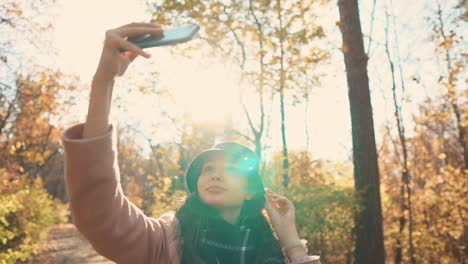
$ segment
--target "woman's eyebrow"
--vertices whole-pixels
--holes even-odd
[[[205,168],[205,167],[214,165],[214,162],[212,161],[207,161],[203,164],[203,168]]]

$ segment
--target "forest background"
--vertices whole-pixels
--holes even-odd
[[[127,196],[147,214],[154,217],[174,208],[184,194],[184,172],[191,159],[199,152],[222,140],[234,140],[249,145],[262,159],[261,173],[266,185],[290,198],[296,207],[299,234],[309,241],[309,252],[320,255],[324,263],[468,263],[467,179],[468,147],[467,76],[465,70],[467,59],[467,1],[404,1],[394,0],[354,1],[299,0],[245,1],[158,1],[124,0],[120,1],[22,0],[2,0],[0,4],[0,263],[21,263],[40,253],[49,228],[57,224],[71,221],[64,182],[61,136],[66,127],[85,121],[90,82],[98,60],[105,30],[133,21],[152,21],[170,27],[187,23],[201,24],[201,30],[195,40],[175,47],[150,49],[152,60],[137,59],[128,72],[117,84],[112,117],[116,128],[122,185]],[[367,245],[381,245],[381,249],[363,256]],[[353,80],[354,68],[367,77]],[[376,218],[377,225],[365,224]],[[367,257],[375,262],[362,261]]]

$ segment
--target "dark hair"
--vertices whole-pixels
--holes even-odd
[[[183,203],[176,211],[176,216],[179,221],[181,229],[181,237],[183,241],[182,263],[197,263],[201,264],[205,263],[201,256],[199,243],[201,238],[201,232],[216,220],[212,217],[218,218],[220,217],[216,210],[202,202],[197,193],[197,182],[205,161],[214,156],[223,156],[238,165],[239,173],[246,177],[248,186],[247,191],[253,197],[249,200],[245,200],[242,206],[239,218],[241,224],[255,229],[256,234],[252,239],[252,243],[259,243],[254,252],[255,263],[262,263],[271,258],[284,258],[277,239],[273,234],[273,230],[263,212],[265,203],[264,188],[259,172],[259,158],[252,150],[241,144],[234,142],[223,142],[215,145],[211,148],[200,153],[192,160],[186,171],[186,184],[189,194]]]
[[[192,193],[186,197],[182,204],[176,211],[176,216],[180,224],[181,232],[181,236],[183,243],[183,249],[181,263],[196,263],[203,264],[205,263],[198,253],[200,235],[201,231],[206,227],[210,220],[210,215],[216,215],[217,213],[214,209],[202,202],[196,193]],[[240,217],[244,221],[259,224],[260,233],[257,240],[262,243],[256,248],[255,257],[255,263],[262,263],[272,256],[282,256],[281,248],[277,239],[273,234],[273,231],[263,212],[263,207],[265,200],[263,196],[255,196],[250,200],[245,201],[241,210]]]

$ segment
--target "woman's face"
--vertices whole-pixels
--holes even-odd
[[[200,198],[206,204],[215,208],[238,207],[242,206],[247,193],[247,181],[245,177],[236,172],[236,165],[229,162],[225,162],[225,157],[216,157],[206,161],[203,166],[198,180],[197,187]]]

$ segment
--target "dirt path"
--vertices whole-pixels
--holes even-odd
[[[29,262],[33,264],[85,264],[89,263],[96,264],[113,264],[114,262],[108,260],[97,253],[87,241],[76,229],[73,224],[64,224],[55,226],[50,230],[44,251]]]

